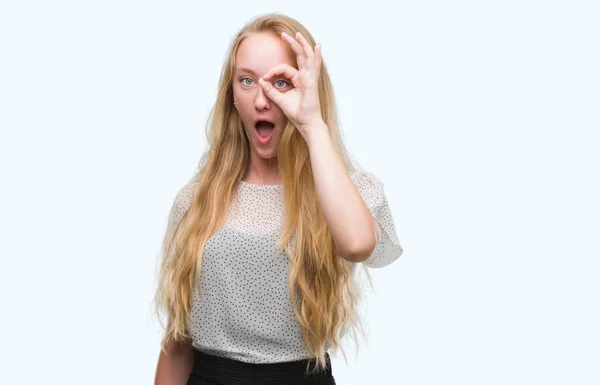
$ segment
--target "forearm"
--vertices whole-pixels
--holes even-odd
[[[161,351],[158,362],[155,379],[155,385],[186,385],[193,367],[194,360],[193,347],[188,343],[180,343],[171,349],[168,355]]]
[[[327,126],[324,124],[307,131],[306,141],[308,145],[318,198],[326,221],[329,226],[337,248],[342,257],[353,262],[359,262],[365,260],[372,251],[376,244],[374,224],[374,220],[359,192],[354,185],[342,161],[336,152],[328,131]]]

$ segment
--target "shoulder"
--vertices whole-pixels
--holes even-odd
[[[171,213],[171,217],[174,217],[176,219],[180,219],[188,210],[191,204],[192,199],[196,183],[192,182],[185,185],[178,190],[177,194],[172,206]]]
[[[181,187],[177,193],[176,202],[177,203],[183,206],[189,206],[190,203],[192,198],[195,186],[195,183],[192,182]]]
[[[370,172],[359,170],[361,171],[349,171],[349,174],[356,188],[363,197],[369,206],[377,206],[383,201],[384,195],[384,184],[382,180],[374,174]]]
[[[376,175],[370,172],[359,170],[355,171],[350,171],[348,172],[351,178],[355,184],[364,184],[378,186],[383,186],[383,181]]]

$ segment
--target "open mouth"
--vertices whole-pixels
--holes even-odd
[[[272,122],[267,121],[263,120],[260,120],[256,122],[255,127],[257,131],[259,137],[266,139],[270,138],[274,130],[275,126]]]

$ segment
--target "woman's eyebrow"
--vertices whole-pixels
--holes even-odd
[[[256,73],[252,70],[248,68],[244,67],[239,67],[237,70],[237,72],[246,72],[256,76]]]

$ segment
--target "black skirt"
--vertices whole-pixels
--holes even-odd
[[[315,360],[303,360],[277,363],[249,363],[207,354],[194,348],[195,359],[192,371],[186,385],[253,385],[257,384],[266,385],[336,385],[332,372],[330,357],[326,352],[326,360],[327,366],[325,370],[310,374],[306,374],[306,365],[310,361],[310,370],[314,372]]]

